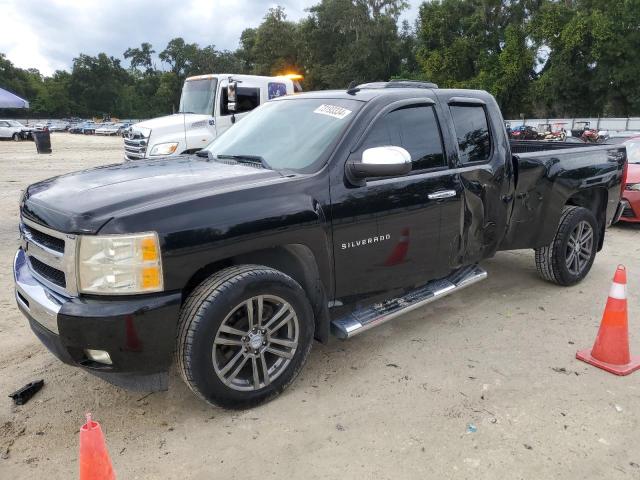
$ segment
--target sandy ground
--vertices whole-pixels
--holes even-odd
[[[327,478],[612,479],[640,478],[640,372],[622,379],[574,360],[576,350],[593,344],[615,265],[624,261],[630,273],[629,297],[632,349],[640,353],[640,228],[613,227],[589,277],[580,285],[566,289],[544,283],[536,275],[531,251],[503,253],[484,263],[489,280],[346,342],[334,340],[327,346],[315,344],[309,362],[293,386],[272,403],[243,413],[211,408],[194,397],[173,372],[169,392],[146,395],[120,390],[78,369],[61,364],[37,340],[14,304],[10,263],[18,243],[16,211],[19,191],[29,183],[61,173],[120,160],[121,139],[53,134],[53,155],[36,156],[33,143],[0,142],[0,283],[0,433],[0,478],[74,478],[77,474],[78,429],[87,410],[102,424],[119,479],[178,478]],[[46,387],[25,406],[17,407],[5,396],[29,381],[44,378]]]

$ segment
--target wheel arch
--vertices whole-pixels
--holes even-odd
[[[602,187],[596,187],[579,191],[575,193],[567,199],[565,206],[575,206],[585,208],[593,213],[596,218],[599,227],[598,244],[597,251],[601,250],[603,246],[606,226],[606,211],[608,199],[608,192],[606,188]]]
[[[204,266],[193,274],[183,289],[183,302],[194,289],[203,281],[214,273],[230,266],[246,264],[254,264],[266,266],[285,273],[301,285],[307,296],[314,312],[315,328],[315,338],[323,343],[327,342],[329,334],[329,319],[327,289],[322,280],[317,262],[312,251],[308,246],[301,244],[286,244],[242,253],[212,262]]]

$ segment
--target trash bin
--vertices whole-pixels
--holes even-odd
[[[50,135],[50,133],[47,129],[42,131],[33,131],[32,134],[34,141],[36,145],[38,155],[39,154],[45,154],[52,153]]]

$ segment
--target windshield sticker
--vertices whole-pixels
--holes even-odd
[[[323,104],[314,110],[314,113],[326,115],[339,119],[343,119],[351,113],[352,111],[342,107],[334,105]]]

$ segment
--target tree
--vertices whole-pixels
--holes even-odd
[[[549,1],[545,2],[532,24],[533,35],[543,52],[542,67],[535,85],[536,100],[540,111],[547,111],[551,115],[597,115],[601,114],[628,115],[640,111],[640,93],[636,83],[640,73],[640,66],[634,57],[640,40],[640,3],[633,0],[624,0],[613,2],[600,2],[592,0],[576,0],[572,2]]]
[[[146,74],[152,74],[155,70],[155,66],[152,59],[152,56],[155,52],[150,43],[143,42],[139,48],[128,48],[123,55],[125,59],[130,59],[130,64],[132,69],[142,68]]]
[[[250,56],[253,66],[253,73],[264,75],[272,75],[290,71],[295,71],[299,70],[298,53],[298,26],[293,22],[287,21],[287,17],[283,8],[279,6],[274,8],[270,8],[259,27],[253,32],[242,33],[250,45]]]
[[[527,23],[539,7],[539,2],[527,0],[437,0],[421,5],[417,25],[418,61],[421,67],[423,77],[444,87],[485,89],[494,94],[505,112],[512,115],[529,110],[528,91],[534,72],[535,47],[527,36]]]
[[[71,99],[79,108],[78,114],[82,115],[109,114],[120,115],[124,112],[118,108],[118,99],[124,86],[131,82],[131,78],[121,65],[120,60],[109,56],[104,53],[100,53],[95,57],[83,54],[74,59],[69,88]]]
[[[324,0],[309,9],[311,15],[301,22],[300,35],[303,41],[302,50],[302,60],[307,78],[305,82],[315,88],[345,88],[351,81],[360,82],[375,80],[386,80],[400,71],[400,42],[398,37],[396,17],[405,5],[403,1],[388,2],[382,7],[371,8],[369,2],[346,0]]]
[[[184,79],[187,75],[193,63],[198,51],[198,45],[194,43],[189,44],[185,42],[183,38],[179,37],[169,41],[166,48],[159,54],[159,58],[170,66],[170,70],[180,78]]]

